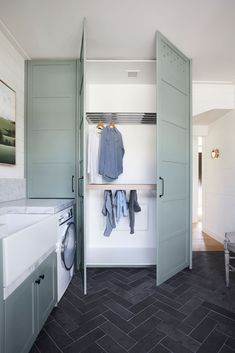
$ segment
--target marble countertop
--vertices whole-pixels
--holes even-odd
[[[0,214],[9,213],[27,213],[48,214],[54,214],[74,205],[75,203],[75,199],[18,199],[20,200],[9,201],[0,203]]]

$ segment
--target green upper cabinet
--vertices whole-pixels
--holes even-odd
[[[27,158],[27,171],[28,197],[32,198],[36,197],[41,198],[68,198],[75,197],[75,135],[76,101],[77,97],[76,90],[76,60],[56,61],[49,60],[35,61],[27,61],[27,138],[26,142]]]

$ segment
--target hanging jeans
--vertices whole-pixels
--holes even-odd
[[[116,220],[118,223],[120,219],[122,214],[123,214],[124,217],[127,217],[128,215],[128,206],[126,198],[126,192],[122,190],[118,190],[115,192],[114,203],[114,204],[116,208]]]
[[[129,211],[130,229],[130,234],[134,234],[135,216],[135,212],[140,212],[141,210],[141,209],[138,203],[137,198],[137,192],[136,190],[132,190],[130,191],[129,206]]]
[[[114,227],[115,228],[116,226],[115,221],[114,208],[112,192],[111,190],[105,190],[104,193],[104,202],[102,212],[103,215],[106,216],[106,227],[104,232],[104,236],[110,236],[111,233]]]

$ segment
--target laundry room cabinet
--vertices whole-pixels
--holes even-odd
[[[192,129],[191,108],[191,60],[157,30],[155,45],[155,57],[150,60],[128,60],[117,58],[87,58],[90,43],[86,31],[85,19],[79,60],[60,60],[28,61],[27,66],[27,179],[28,197],[51,198],[75,197],[76,201],[77,250],[77,267],[82,271],[85,295],[87,291],[87,268],[104,266],[147,266],[151,265],[156,267],[156,286],[161,284],[185,268],[192,266],[191,227],[191,133]],[[123,137],[125,149],[123,174],[111,184],[103,182],[91,183],[88,177],[87,161],[88,157],[88,136],[100,119],[106,126],[113,120]],[[129,226],[126,219],[115,229],[110,237],[103,237],[105,221],[101,214],[104,190],[118,190],[137,190],[142,211],[136,217],[136,236],[129,237]]]
[[[81,259],[84,278],[84,293],[86,293],[87,267],[139,266],[156,266],[156,286],[161,284],[185,268],[192,266],[191,232],[191,70],[191,60],[157,30],[156,35],[155,58],[150,60],[128,60],[117,58],[86,58],[86,46],[89,50],[89,39],[87,35],[85,19],[81,49],[79,75],[79,119],[78,123],[80,147],[78,155],[79,175],[81,176],[78,191],[78,204],[80,208],[80,215],[78,219],[83,255]],[[96,127],[99,120],[107,127],[114,122],[123,139],[125,150],[123,161],[123,173],[112,184],[102,180],[95,183],[89,180],[87,164],[88,156],[88,136]],[[100,215],[103,206],[104,190],[116,190],[137,191],[141,210],[136,217],[135,235],[130,237],[129,222],[123,218],[108,237],[104,237],[105,218]]]
[[[22,284],[11,294],[6,299],[4,303],[4,353],[28,353],[37,336],[56,303],[56,258],[55,253],[51,253],[42,263],[30,276],[26,278]]]
[[[26,152],[27,160],[26,164],[27,176],[27,192],[29,198],[75,198],[75,133],[77,101],[76,92],[76,80],[77,64],[76,60],[33,60],[26,62],[26,126],[27,130],[26,147]]]
[[[56,302],[56,295],[57,291],[56,284],[57,283],[56,279],[56,275],[55,271],[56,271],[55,255],[53,252],[38,268],[38,275],[37,279],[41,281],[37,286],[37,295],[38,317],[38,322],[39,330],[42,328]]]

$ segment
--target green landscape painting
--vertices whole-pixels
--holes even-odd
[[[15,164],[16,158],[15,134],[16,129],[15,126],[15,100],[16,100],[15,96],[15,92],[10,87],[0,80],[0,163],[9,164]]]

